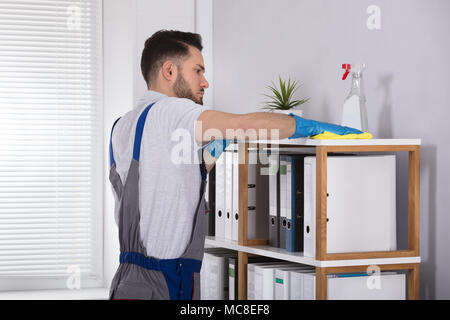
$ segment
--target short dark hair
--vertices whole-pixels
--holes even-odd
[[[163,63],[168,59],[182,60],[189,56],[189,45],[193,46],[199,50],[202,51],[202,40],[200,34],[171,30],[160,30],[146,40],[142,54],[141,61],[141,68],[142,74],[148,86],[152,80],[154,81]]]

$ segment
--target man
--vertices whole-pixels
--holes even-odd
[[[120,251],[120,264],[111,284],[110,299],[199,299],[199,275],[203,253],[205,234],[205,205],[204,195],[207,171],[215,164],[211,160],[206,167],[204,159],[217,159],[232,138],[244,139],[249,131],[258,133],[260,129],[266,129],[270,140],[271,129],[278,129],[278,139],[302,137],[320,133],[325,130],[340,134],[361,132],[357,130],[291,116],[261,112],[240,115],[205,109],[202,105],[204,92],[210,86],[204,76],[205,68],[201,52],[202,47],[200,34],[161,30],[147,40],[142,54],[141,67],[148,90],[134,108],[115,122],[111,134],[110,152],[111,164],[110,178],[116,203],[115,218],[119,229]],[[182,151],[190,156],[180,161],[178,151],[180,133],[185,137]]]

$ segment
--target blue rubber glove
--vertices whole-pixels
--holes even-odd
[[[317,121],[303,118],[293,114],[293,113],[288,114],[293,117],[296,121],[296,132],[288,139],[307,137],[316,135],[322,133],[326,131],[340,135],[353,134],[360,134],[364,132],[353,128],[322,122]]]
[[[231,140],[212,140],[207,146],[206,144],[205,150],[206,150],[216,159],[218,159],[223,152],[228,146],[231,142]]]

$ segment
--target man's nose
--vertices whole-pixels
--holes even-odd
[[[203,76],[202,78],[201,87],[207,89],[209,86],[209,84],[205,77]]]

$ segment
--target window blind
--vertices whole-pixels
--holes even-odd
[[[51,288],[63,288],[78,282],[78,287],[96,286],[102,275],[102,203],[103,199],[102,168],[103,147],[102,136],[102,0],[0,0],[0,290]]]

